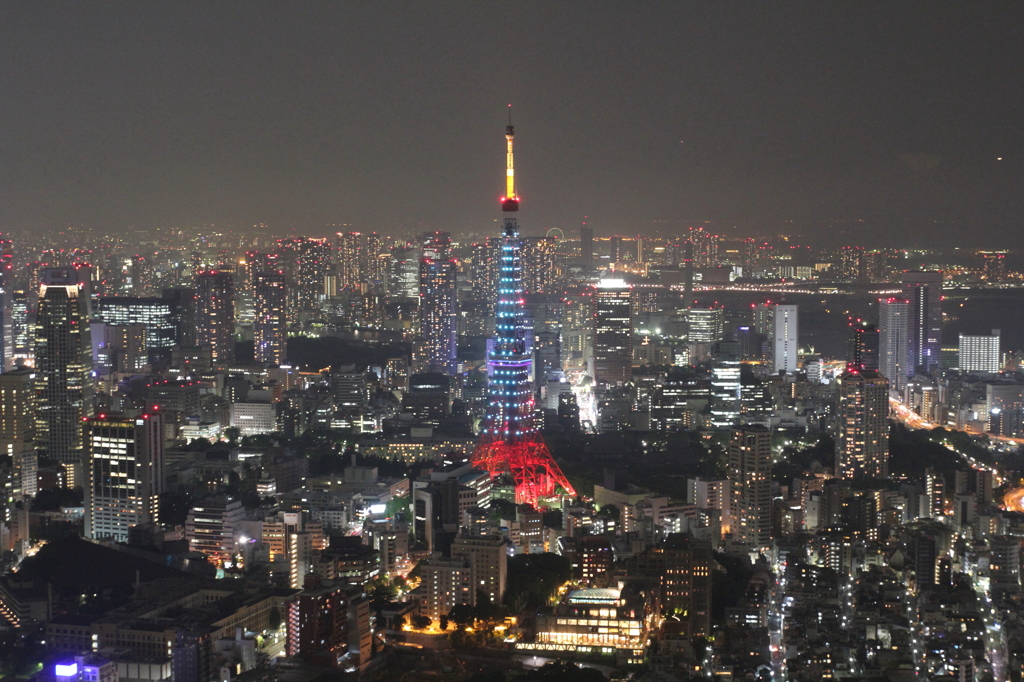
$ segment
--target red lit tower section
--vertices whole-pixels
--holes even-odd
[[[501,238],[499,278],[497,284],[496,327],[493,348],[488,358],[489,380],[489,397],[488,410],[480,440],[472,458],[475,465],[490,472],[494,476],[510,472],[515,482],[516,503],[528,503],[535,507],[545,506],[546,500],[560,494],[576,495],[574,491],[548,450],[534,424],[534,392],[529,378],[532,360],[527,350],[520,235],[516,217],[509,216],[504,219]],[[510,124],[506,130],[507,148],[507,191],[501,201],[503,213],[518,211],[519,198],[515,195],[513,161],[513,128]]]

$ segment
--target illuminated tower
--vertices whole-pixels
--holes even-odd
[[[496,324],[494,343],[488,358],[489,384],[489,404],[480,442],[473,456],[473,463],[495,475],[507,472],[512,474],[516,484],[516,502],[537,506],[562,488],[568,495],[576,494],[554,461],[534,425],[534,393],[530,380],[532,360],[528,351],[521,251],[523,246],[515,216],[507,216],[503,222],[499,261],[499,275],[497,283]],[[513,157],[514,130],[511,121],[506,130],[507,148],[507,177],[506,193],[501,202],[503,213],[518,212],[519,200],[515,193]]]

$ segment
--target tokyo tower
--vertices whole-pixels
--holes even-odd
[[[489,387],[489,402],[483,430],[472,458],[474,465],[490,472],[492,476],[510,472],[515,482],[515,499],[517,504],[525,503],[536,507],[543,506],[548,498],[555,496],[560,488],[568,495],[575,496],[575,492],[554,460],[534,424],[534,396],[530,378],[532,359],[527,348],[521,252],[522,248],[518,223],[514,214],[504,217],[501,238],[499,278],[497,284],[496,327],[493,348],[488,357]],[[506,193],[501,202],[503,213],[518,212],[519,199],[515,192],[513,153],[514,130],[510,116],[509,124],[506,130],[507,150]]]

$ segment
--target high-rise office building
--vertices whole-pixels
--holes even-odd
[[[731,512],[731,524],[733,535],[751,546],[763,548],[771,543],[771,433],[767,428],[759,426],[745,426],[732,429],[728,445],[729,469],[733,502]]]
[[[76,485],[80,483],[82,456],[81,419],[91,413],[93,388],[90,372],[92,365],[92,353],[89,323],[89,302],[78,279],[78,273],[73,268],[48,268],[42,273],[35,336],[36,437],[39,448],[68,469],[68,479]]]
[[[879,479],[888,477],[889,433],[888,417],[889,411],[889,381],[878,371],[861,371],[850,367],[837,380],[838,403],[835,472],[836,477],[842,479],[874,478]]]
[[[419,296],[419,264],[422,250],[409,245],[405,247],[392,249],[391,256],[389,262],[390,271],[388,277],[388,287],[390,295],[394,297],[402,297],[413,300],[417,300]]]
[[[34,371],[28,368],[18,368],[0,375],[0,452],[11,457],[12,467],[12,498],[31,497],[37,493],[37,461],[35,437],[35,422],[37,401],[34,384]]]
[[[96,370],[100,375],[107,375],[118,372],[129,373],[139,372],[145,368],[148,363],[148,353],[145,325],[137,324],[114,325],[101,322],[92,322],[90,332],[93,349],[93,363]]]
[[[194,309],[194,292],[190,289],[175,289],[167,291],[174,292],[181,300],[165,298],[101,297],[95,300],[95,320],[114,325],[143,324],[146,329],[147,347],[151,349],[171,348],[175,345],[194,346],[195,321],[192,317]],[[183,324],[187,327],[191,322],[191,328],[180,329],[178,325]]]
[[[848,335],[847,358],[847,365],[863,370],[879,371],[880,367],[880,334],[878,329],[875,325],[860,324],[853,327]]]
[[[773,356],[772,371],[776,374],[783,372],[790,374],[795,373],[798,366],[798,305],[774,305],[773,320]]]
[[[916,372],[919,368],[926,373],[941,367],[942,311],[941,304],[943,275],[942,271],[912,271],[903,273],[902,279],[905,298],[910,302],[910,318],[908,344],[909,364],[907,368],[908,375]]]
[[[146,523],[159,523],[159,499],[164,489],[164,419],[160,411],[151,411],[133,418],[108,415],[101,415],[84,421],[85,441],[85,537],[92,539],[112,538],[120,542],[127,542],[130,527]]]
[[[889,380],[891,389],[901,395],[906,384],[908,374],[913,368],[907,365],[910,359],[908,345],[910,330],[911,312],[910,303],[907,299],[895,297],[879,298],[879,353],[880,357],[879,370]]]
[[[999,373],[1001,364],[1000,341],[1000,330],[994,328],[991,335],[971,335],[959,334],[959,369],[964,372]]]
[[[223,366],[234,362],[234,347],[235,343],[234,330],[235,321],[234,308],[234,280],[232,274],[218,271],[201,271],[195,276],[197,341],[199,346],[206,346],[211,349],[212,359],[215,365]]]
[[[696,344],[706,344],[710,346],[723,338],[724,330],[724,309],[719,306],[705,307],[691,307],[686,310],[688,341],[691,345]]]
[[[457,331],[457,263],[450,258],[450,240],[447,233],[424,234],[423,258],[420,262],[420,335],[423,340],[421,366],[417,367],[417,371],[435,371],[453,374],[456,369]]]
[[[632,377],[633,331],[631,312],[631,289],[625,281],[620,279],[603,279],[597,283],[593,299],[593,377],[597,384],[612,384],[628,382]]]
[[[277,364],[281,364],[285,361],[287,348],[287,316],[286,309],[287,301],[285,277],[284,272],[271,272],[263,271],[255,274],[254,319],[254,349],[256,361]]]
[[[12,307],[11,312],[11,319],[12,357],[14,366],[34,366],[34,328],[29,322],[28,294],[22,288],[11,292]]]

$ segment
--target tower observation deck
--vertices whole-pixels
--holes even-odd
[[[517,219],[508,215],[502,223],[499,275],[497,286],[496,325],[493,348],[488,357],[489,395],[487,412],[479,442],[472,457],[474,465],[489,471],[493,477],[507,472],[514,478],[516,503],[526,503],[536,507],[545,506],[548,499],[562,493],[575,496],[575,492],[550,454],[534,423],[534,393],[530,378],[532,358],[528,350],[521,251],[522,247]],[[514,130],[511,121],[506,130],[507,148],[507,179],[506,194],[501,200],[503,212],[518,212],[519,200],[515,193],[513,155]]]

